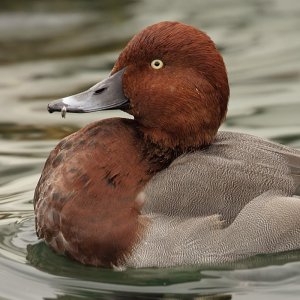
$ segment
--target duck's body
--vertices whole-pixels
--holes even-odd
[[[300,199],[291,196],[300,194],[300,151],[245,134],[229,132],[220,132],[213,144],[203,150],[181,156],[174,161],[170,166],[153,177],[146,186],[143,196],[145,200],[142,212],[151,222],[142,243],[136,248],[128,262],[131,267],[148,267],[153,266],[162,267],[178,265],[207,264],[224,263],[263,253],[275,253],[299,248],[300,242]]]
[[[207,35],[192,27],[174,22],[163,22],[149,27],[132,39],[118,59],[110,77],[83,93],[55,101],[49,105],[49,111],[87,112],[120,107],[134,116],[134,120],[115,118],[94,123],[65,138],[50,154],[37,187],[34,199],[37,235],[42,238],[57,252],[67,254],[81,263],[99,266],[125,266],[138,267],[227,262],[260,253],[276,252],[300,248],[300,200],[291,197],[299,191],[300,155],[298,151],[250,136],[236,133],[216,133],[226,114],[229,91],[227,76],[222,58]]]

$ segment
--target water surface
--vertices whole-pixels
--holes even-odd
[[[194,1],[166,1],[155,0],[133,1],[86,1],[82,0],[70,1],[4,1],[0,5],[0,217],[0,299],[105,299],[134,298],[193,299],[203,295],[210,299],[298,299],[300,290],[300,252],[296,251],[277,255],[261,256],[227,266],[210,268],[200,267],[116,271],[83,266],[64,257],[56,255],[42,242],[38,242],[35,233],[32,201],[34,189],[47,155],[60,139],[92,121],[113,116],[126,116],[123,112],[115,111],[78,115],[68,114],[65,120],[58,114],[49,115],[46,110],[47,103],[53,99],[75,93],[88,87],[107,76],[120,50],[132,36],[145,26],[161,20],[175,20],[182,21],[203,29],[214,39],[226,62],[231,86],[231,95],[228,118],[222,129],[251,133],[300,149],[300,2],[295,0],[243,1],[234,0]]]

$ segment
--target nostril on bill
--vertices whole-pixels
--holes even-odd
[[[97,89],[94,93],[94,95],[100,94],[106,90],[108,88],[106,87],[102,87],[104,88]]]

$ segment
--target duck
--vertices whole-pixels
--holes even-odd
[[[105,110],[122,109],[134,118],[110,118],[94,122],[66,137],[52,150],[45,164],[34,194],[34,206],[37,238],[44,240],[51,249],[80,263],[99,267],[120,268],[170,267],[187,265],[218,264],[233,262],[255,255],[282,252],[300,248],[300,182],[300,151],[243,133],[218,131],[226,116],[230,91],[226,68],[222,57],[214,43],[206,33],[194,27],[178,22],[164,21],[147,27],[132,38],[118,57],[109,76],[82,93],[52,101],[48,106],[48,112],[83,113]]]

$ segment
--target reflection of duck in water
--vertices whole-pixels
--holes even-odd
[[[243,134],[217,131],[226,114],[229,90],[226,72],[222,58],[207,35],[192,27],[176,22],[162,22],[149,27],[133,38],[122,52],[111,73],[110,77],[83,93],[56,101],[49,105],[49,111],[87,112],[106,109],[121,108],[134,116],[134,120],[118,118],[109,119],[93,123],[64,139],[50,154],[35,192],[35,206],[37,235],[42,238],[57,252],[67,254],[82,263],[100,266],[163,267],[177,265],[226,262],[261,253],[279,252],[299,248],[300,242],[300,200],[291,196],[296,193],[300,180],[300,152],[295,150]]]

